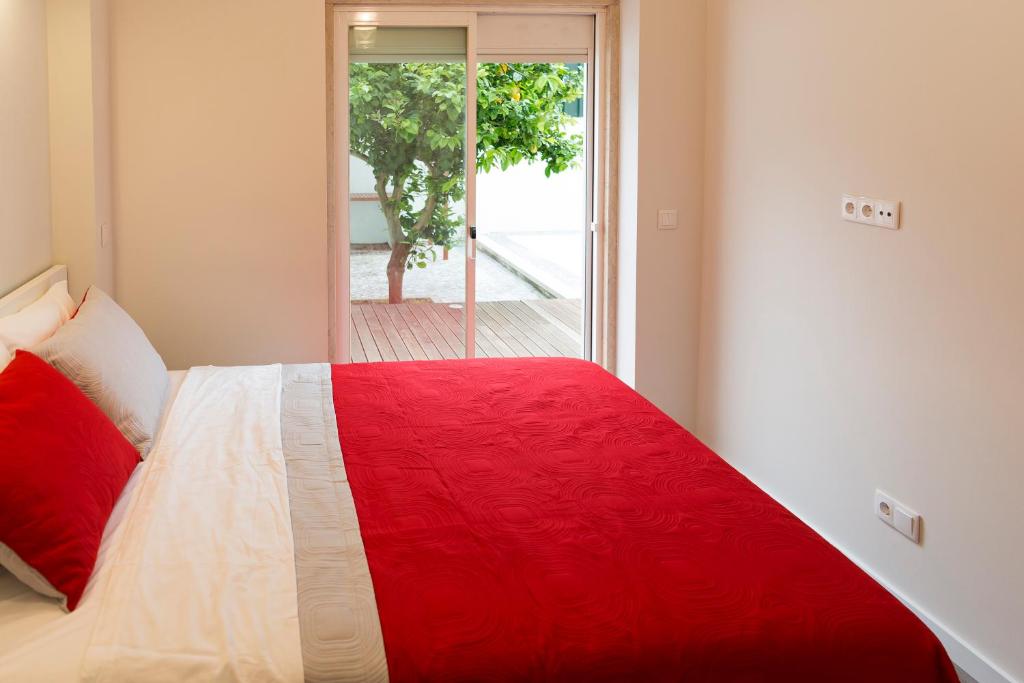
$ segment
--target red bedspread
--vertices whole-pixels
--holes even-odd
[[[573,360],[528,359],[356,364],[333,368],[333,390],[343,452],[373,581],[392,681],[814,681],[955,682],[950,660],[932,633],[905,607],[826,542],[647,401],[595,365]]]

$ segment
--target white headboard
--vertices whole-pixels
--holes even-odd
[[[0,316],[10,315],[19,311],[26,306],[40,298],[52,285],[58,282],[67,280],[67,267],[63,265],[55,265],[22,285],[0,299]]]

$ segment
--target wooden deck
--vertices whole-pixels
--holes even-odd
[[[465,325],[463,309],[437,303],[361,303],[352,305],[352,362],[452,359],[465,357]],[[476,305],[476,357],[513,357],[538,356],[580,357],[582,353],[581,323],[581,304],[579,300],[552,299],[532,301],[481,302]]]

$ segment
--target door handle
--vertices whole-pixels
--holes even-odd
[[[469,226],[469,231],[470,243],[468,249],[468,256],[471,260],[475,260],[476,256],[476,249],[477,229],[476,225]]]

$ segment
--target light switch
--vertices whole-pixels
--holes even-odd
[[[673,209],[666,209],[658,211],[658,230],[672,230],[678,228],[678,219],[677,210]]]
[[[902,507],[898,506],[894,509],[893,526],[904,535],[915,542],[919,542],[920,530],[920,517],[915,513]]]

